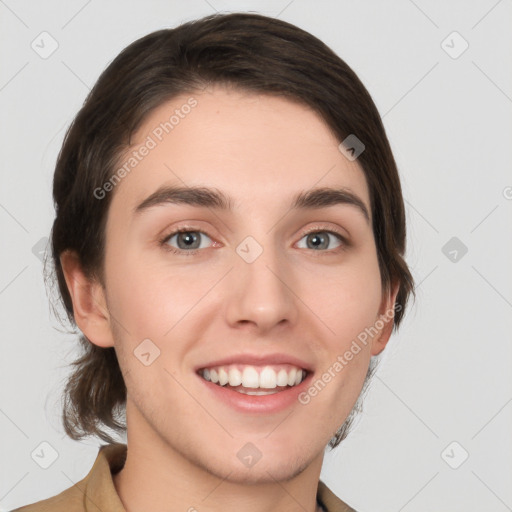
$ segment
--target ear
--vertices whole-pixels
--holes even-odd
[[[395,304],[400,285],[399,281],[395,281],[390,287],[389,293],[384,294],[379,311],[379,316],[376,320],[375,324],[380,332],[374,336],[372,343],[371,354],[372,356],[380,354],[386,346],[390,338],[394,323]]]
[[[67,286],[72,300],[74,317],[76,324],[89,341],[97,346],[106,348],[114,345],[114,342],[110,325],[110,317],[103,288],[100,283],[87,277],[84,273],[77,252],[68,250],[61,253],[60,260]]]

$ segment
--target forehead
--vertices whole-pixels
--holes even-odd
[[[128,172],[116,188],[113,200],[134,206],[163,185],[186,187],[203,186],[221,190],[234,199],[234,208],[239,207],[248,200],[261,206],[276,206],[276,201],[285,201],[306,190],[321,187],[343,188],[355,193],[370,210],[367,186],[363,171],[356,161],[349,161],[338,149],[339,142],[321,117],[307,106],[284,98],[216,87],[197,93],[184,94],[162,104],[151,112],[132,139],[132,146],[120,159],[118,167],[124,166]]]

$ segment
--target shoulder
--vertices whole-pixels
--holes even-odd
[[[84,494],[79,490],[79,486],[84,482],[85,479],[57,495],[16,509],[11,512],[76,512],[85,510],[83,502]]]
[[[87,475],[81,480],[57,495],[16,509],[11,512],[85,512],[90,504],[93,509],[108,510],[114,512],[120,511],[124,512],[114,487],[112,479],[112,474],[118,471],[125,462],[126,454],[126,444],[111,444],[100,447],[94,464]]]
[[[318,488],[317,493],[317,501],[322,505],[326,512],[356,512],[355,510],[336,496],[327,486],[322,480],[319,480]]]

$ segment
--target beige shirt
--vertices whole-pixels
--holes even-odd
[[[123,468],[126,459],[127,449],[127,444],[118,443],[101,446],[93,466],[87,475],[79,482],[55,496],[11,511],[13,512],[126,512],[115,488],[112,476]],[[317,502],[328,512],[356,512],[343,502],[327,488],[320,479],[317,492]]]

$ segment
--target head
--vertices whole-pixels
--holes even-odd
[[[54,270],[61,298],[71,322],[79,328],[83,352],[65,389],[64,428],[73,440],[92,435],[111,442],[107,429],[124,430],[123,412],[126,405],[165,441],[187,448],[210,441],[209,461],[220,457],[211,438],[222,444],[225,432],[190,398],[201,390],[193,372],[198,364],[241,352],[284,352],[312,362],[316,377],[295,413],[266,442],[265,449],[288,443],[337,446],[346,435],[380,353],[401,321],[414,283],[404,259],[406,234],[404,206],[397,168],[377,109],[362,83],[348,65],[314,36],[286,22],[250,13],[211,16],[147,35],[124,49],[101,75],[67,132],[56,166],[53,190],[56,214],[51,237]],[[200,190],[194,197],[197,206],[146,201],[156,190],[169,186]],[[265,418],[245,424],[237,414],[226,415],[224,427],[239,439],[269,432]],[[149,339],[154,363],[143,365],[136,354],[141,342]],[[350,136],[365,148],[356,158],[338,146]],[[306,195],[319,188],[345,190],[342,203],[331,194]],[[197,253],[187,256],[183,238],[202,242]],[[330,367],[332,379],[315,393],[312,388]],[[211,189],[228,196],[231,210],[223,209]],[[195,234],[191,237],[168,236],[180,227]],[[336,361],[351,349],[354,355],[335,370]],[[242,257],[241,244],[254,254],[252,261]],[[285,428],[300,429],[303,424],[308,431],[291,436]],[[168,433],[168,420],[183,425]],[[302,209],[291,201],[301,191],[301,196]],[[315,251],[315,241],[328,251]]]

